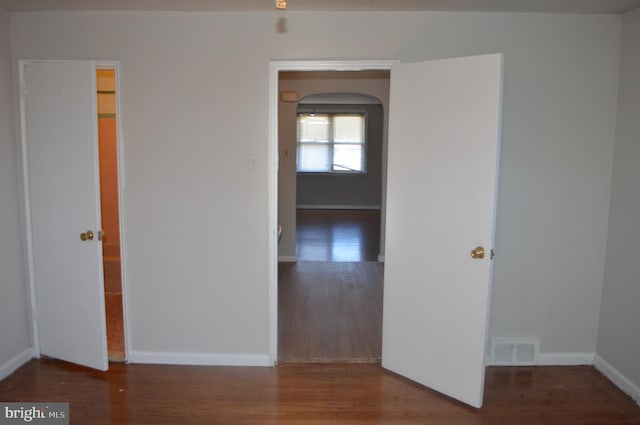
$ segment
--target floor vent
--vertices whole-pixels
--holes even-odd
[[[532,365],[536,364],[536,360],[539,352],[539,341],[531,339],[519,339],[497,338],[493,338],[491,342],[491,365]]]

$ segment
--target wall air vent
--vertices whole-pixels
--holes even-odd
[[[520,365],[524,366],[529,365],[535,365],[536,363],[539,350],[539,341],[532,339],[491,338],[491,349],[490,354],[491,358],[490,365],[507,365],[511,366]]]

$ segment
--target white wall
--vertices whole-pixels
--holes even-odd
[[[18,191],[17,156],[14,132],[10,51],[9,34],[9,14],[0,8],[0,379],[5,377],[24,361],[31,357],[31,343],[23,258],[23,246],[21,240],[21,226]]]
[[[492,336],[528,336],[540,338],[543,353],[594,352],[604,265],[618,69],[620,17],[611,16],[477,13],[336,13],[286,12],[288,34],[276,33],[277,13],[22,12],[11,15],[13,64],[20,58],[104,58],[122,61],[122,110],[125,151],[127,257],[132,349],[136,351],[263,355],[268,352],[268,209],[267,176],[269,61],[288,59],[395,59],[407,61],[497,52],[505,53],[505,81],[502,165],[499,196],[492,324]]]
[[[622,40],[622,51],[619,96],[612,193],[602,307],[597,349],[598,355],[613,368],[628,379],[635,388],[633,394],[640,403],[640,332],[637,328],[640,323],[640,264],[638,260],[638,246],[640,239],[640,120],[640,13],[640,8],[623,15]]]

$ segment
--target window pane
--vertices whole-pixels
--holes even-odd
[[[313,140],[320,141],[329,141],[329,115],[300,115],[298,121],[298,141],[309,141]]]
[[[330,170],[329,163],[330,165],[330,157],[329,159],[330,150],[328,144],[317,144],[299,143],[297,161],[297,167],[298,171],[317,172],[326,172]]]
[[[363,143],[364,139],[364,119],[362,115],[339,115],[334,117],[334,142],[337,143],[345,142],[354,143]]]
[[[297,121],[297,172],[318,172],[322,173],[337,172],[349,172],[360,173],[364,172],[366,167],[365,152],[365,114],[352,113],[344,114],[321,114],[299,113]]]
[[[363,172],[363,152],[362,145],[349,145],[343,144],[339,145],[337,143],[334,147],[334,163],[332,169],[335,171],[352,171]]]

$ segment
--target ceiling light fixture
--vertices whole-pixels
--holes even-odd
[[[275,0],[275,6],[278,10],[279,9],[283,10],[287,8],[287,4],[286,0]]]

